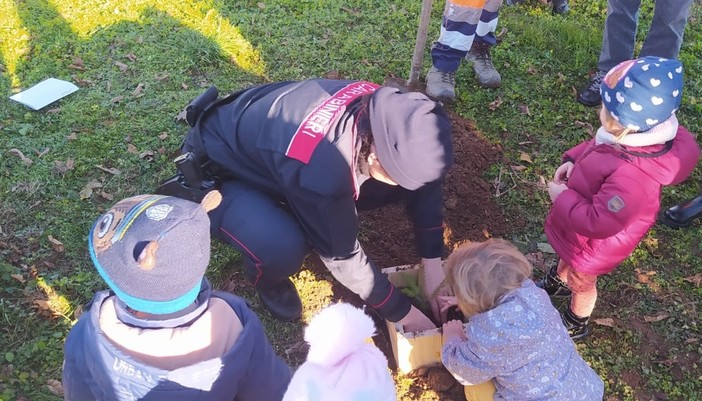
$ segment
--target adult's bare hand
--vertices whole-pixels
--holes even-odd
[[[445,277],[440,258],[435,258],[429,259],[423,258],[422,261],[424,274],[422,287],[425,296],[430,305],[434,317],[437,322],[442,323],[447,320],[447,310],[442,311],[441,305],[438,296],[450,296],[450,290],[447,285],[443,285]]]
[[[398,322],[403,326],[405,332],[411,332],[422,331],[436,328],[436,325],[425,315],[417,308],[413,305],[410,310],[406,316]]]

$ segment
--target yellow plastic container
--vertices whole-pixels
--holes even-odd
[[[464,386],[464,391],[465,397],[467,401],[494,401],[495,387],[494,382],[491,380],[480,384]]]
[[[440,327],[422,332],[405,332],[400,324],[386,321],[391,342],[393,354],[399,371],[403,373],[407,373],[424,366],[441,365],[442,336]],[[465,396],[467,401],[494,401],[495,387],[492,381],[464,387]],[[401,288],[404,284],[401,278],[401,274],[419,274],[422,268],[418,265],[406,265],[386,268],[382,270],[396,287]]]

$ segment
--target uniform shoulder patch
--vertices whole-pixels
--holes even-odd
[[[623,209],[625,205],[624,201],[617,195],[616,195],[609,199],[607,204],[610,211],[616,213]]]

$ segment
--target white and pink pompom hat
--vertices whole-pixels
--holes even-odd
[[[306,362],[301,365],[295,373],[282,401],[396,401],[395,385],[389,370],[386,357],[378,348],[365,340],[376,334],[373,320],[360,309],[346,303],[337,303],[324,309],[314,316],[305,331],[305,339],[310,346]]]

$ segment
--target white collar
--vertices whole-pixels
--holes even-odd
[[[675,138],[678,128],[678,121],[675,115],[673,115],[663,122],[646,131],[626,134],[624,137],[618,138],[608,132],[602,126],[597,130],[596,137],[596,144],[618,144],[627,146],[640,147],[659,144],[663,144]]]

